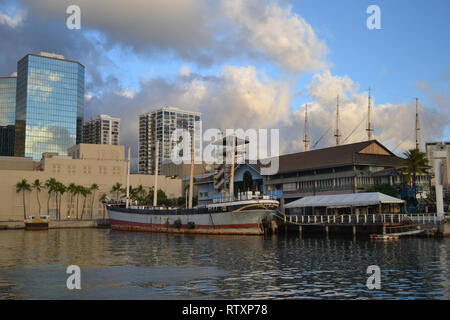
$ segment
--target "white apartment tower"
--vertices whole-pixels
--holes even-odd
[[[175,141],[171,141],[171,135],[177,129],[183,129],[194,132],[194,145],[195,157],[198,157],[201,146],[201,113],[197,112],[185,111],[178,108],[170,107],[163,107],[154,111],[139,115],[139,159],[138,170],[140,174],[154,174],[155,167],[156,141],[159,140],[159,174],[161,171],[161,164],[166,160],[170,160],[171,152],[176,143]]]
[[[83,139],[84,143],[93,144],[99,144],[120,145],[120,118],[113,118],[107,115],[102,114],[92,119],[84,124],[83,129]]]

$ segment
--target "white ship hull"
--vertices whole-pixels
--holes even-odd
[[[216,204],[200,209],[172,210],[154,210],[132,209],[119,208],[108,206],[108,213],[112,229],[119,230],[182,233],[211,234],[225,234],[258,235],[264,233],[262,222],[267,216],[275,211],[278,207],[278,202],[273,200],[250,200],[246,201],[237,201],[226,204]]]

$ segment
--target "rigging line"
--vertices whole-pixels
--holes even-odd
[[[401,141],[392,151],[393,152],[402,144],[406,141],[406,139],[410,138],[412,134],[411,133],[409,134],[403,139]]]
[[[326,132],[323,134],[322,135],[315,143],[312,147],[314,150],[318,144],[322,139],[331,129],[331,127],[329,127],[327,131],[326,129]]]
[[[344,139],[344,143],[347,142],[347,141],[353,134],[361,125],[366,119],[367,118],[363,117],[362,121],[354,128],[348,136]]]

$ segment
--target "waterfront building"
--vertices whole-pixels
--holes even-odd
[[[156,142],[159,141],[159,171],[161,174],[161,164],[165,161],[170,159],[172,150],[176,144],[176,141],[171,141],[172,133],[177,129],[184,129],[194,133],[194,146],[195,158],[199,157],[201,150],[201,113],[197,112],[185,111],[178,108],[170,107],[164,107],[151,112],[139,115],[139,155],[138,172],[142,174],[153,174],[155,170],[156,146]]]
[[[266,177],[267,190],[281,190],[283,194],[282,203],[288,203],[306,196],[365,192],[381,185],[388,185],[396,188],[399,194],[408,184],[408,179],[402,170],[402,164],[403,158],[398,157],[376,140],[361,142],[285,155],[279,156],[279,170],[277,174]],[[429,190],[430,182],[430,174],[425,174],[417,176],[417,183],[424,197]]]
[[[90,144],[101,144],[120,145],[120,119],[101,114],[90,120],[84,124],[83,129],[83,142]]]
[[[110,192],[113,185],[120,183],[124,189],[126,185],[126,174],[127,162],[125,158],[124,146],[80,144],[70,148],[63,156],[56,153],[44,153],[40,161],[35,161],[30,157],[0,157],[0,200],[2,204],[0,208],[0,221],[23,220],[23,205],[22,194],[16,192],[16,183],[25,178],[30,185],[37,179],[44,183],[47,179],[54,178],[67,186],[72,183],[89,188],[92,184],[98,184],[99,188],[96,192],[86,197],[86,204],[83,209],[84,198],[82,195],[78,196],[79,200],[78,211],[80,216],[97,219],[107,215],[104,205],[99,200],[100,196],[105,192],[110,198],[115,199],[116,195]],[[47,204],[49,204],[51,218],[56,216],[56,203],[54,194],[50,195],[44,187],[38,195],[35,188],[25,194],[27,215],[37,214],[39,208],[38,197],[41,205],[41,214],[47,214]],[[158,176],[158,188],[164,191],[169,199],[183,196],[181,179]],[[70,211],[70,219],[74,218],[76,211],[76,200],[71,199],[71,193],[67,192],[62,195],[61,202],[61,219],[67,219]],[[134,187],[141,185],[148,191],[154,184],[154,175],[130,174],[130,185]]]
[[[14,155],[20,157],[31,157],[36,161],[40,159],[43,152],[56,152],[60,155],[67,155],[67,148],[82,142],[82,136],[84,109],[84,85],[85,67],[77,61],[69,60],[60,55],[41,52],[40,54],[28,54],[18,62],[15,125],[15,136]]]
[[[9,77],[0,77],[0,156],[14,156],[14,142],[15,120],[16,98],[16,76],[11,76]]]

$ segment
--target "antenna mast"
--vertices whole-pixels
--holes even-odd
[[[336,146],[340,145],[340,138],[341,136],[339,128],[339,94],[337,97],[337,102],[336,119],[336,135],[335,133],[336,141]]]
[[[416,98],[416,131],[416,137],[415,135],[416,141],[416,148],[418,151],[420,147],[419,144],[419,130],[420,130],[419,126],[419,122],[418,105],[418,98]]]
[[[371,88],[369,87],[368,105],[368,125],[366,130],[368,134],[368,139],[369,141],[372,140],[372,135],[373,129],[371,119]]]
[[[306,103],[305,114],[305,133],[303,143],[304,141],[304,151],[309,151],[309,146],[308,129],[308,120],[307,109],[307,105]]]

